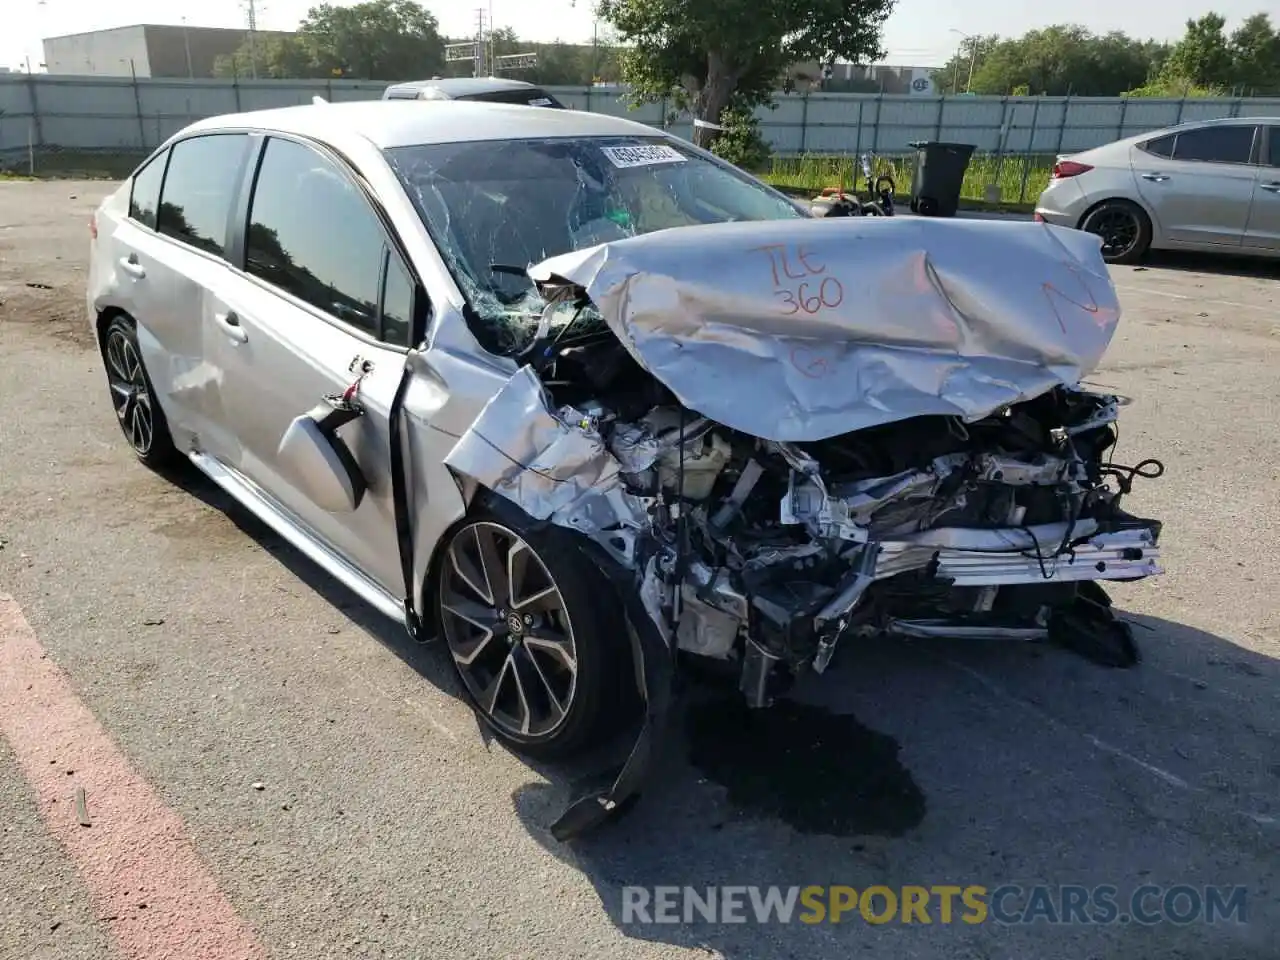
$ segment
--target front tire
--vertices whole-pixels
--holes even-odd
[[[1146,213],[1138,205],[1126,200],[1115,199],[1103,202],[1088,212],[1081,221],[1080,229],[1101,237],[1103,242],[1102,253],[1105,262],[1115,264],[1131,264],[1139,261],[1146,255],[1152,240],[1152,225]]]
[[[456,528],[445,544],[436,589],[437,616],[442,638],[468,695],[484,723],[499,737],[523,753],[542,758],[563,758],[598,745],[630,718],[635,698],[626,625],[614,587],[575,541],[578,536],[561,529],[482,513]]]
[[[163,412],[155,398],[155,391],[143,363],[134,321],[127,316],[117,315],[110,320],[103,334],[102,351],[113,408],[122,432],[139,460],[154,469],[170,466],[179,459]]]

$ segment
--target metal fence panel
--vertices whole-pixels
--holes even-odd
[[[1016,155],[1070,153],[1180,122],[1234,116],[1280,117],[1280,98],[1160,99],[953,96],[919,97],[900,95],[815,93],[780,95],[774,107],[757,110],[762,133],[779,155],[876,153],[887,155],[910,153],[912,141],[937,139],[974,144],[979,152],[1004,152]],[[331,101],[378,99],[386,85],[380,82],[339,80],[238,80],[132,79],[19,74],[0,76],[0,152],[11,153],[40,147],[134,151],[149,148],[192,121],[219,114],[308,103],[317,94]],[[554,94],[572,108],[625,117],[691,139],[692,127],[688,116],[675,116],[670,102],[630,105],[622,88],[553,87]]]

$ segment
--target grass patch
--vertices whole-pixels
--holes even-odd
[[[1039,194],[1047,186],[1053,162],[1051,157],[1006,156],[1001,163],[993,154],[977,154],[969,162],[961,193],[962,207],[969,209],[994,209],[1025,212],[1032,210]],[[856,168],[860,190],[864,189],[864,181],[855,156],[805,155],[798,157],[775,157],[762,176],[769,184],[797,195],[813,196],[825,188],[843,184],[847,190],[853,183]],[[898,198],[905,203],[909,198],[915,157],[877,157],[874,162],[874,176],[888,175],[895,181]],[[986,200],[986,187],[991,184],[1000,186],[1000,201],[992,204]],[[1025,194],[1023,190],[1024,166],[1026,171]]]
[[[33,159],[23,152],[0,158],[0,180],[59,179],[96,180],[120,180],[128,177],[150,151],[115,151],[61,150],[48,148],[35,151]]]

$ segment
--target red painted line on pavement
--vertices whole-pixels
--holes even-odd
[[[15,601],[0,594],[0,733],[8,740],[25,775],[36,793],[39,809],[51,833],[62,844],[86,882],[98,917],[105,923],[121,955],[132,960],[258,960],[267,954],[221,891],[192,844],[180,818],[135,771],[73,689],[65,673],[47,656]],[[85,789],[90,827],[80,825],[75,799],[77,788]]]

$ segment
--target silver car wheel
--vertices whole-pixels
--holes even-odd
[[[114,408],[122,429],[130,444],[139,455],[145,457],[150,453],[154,439],[154,418],[152,400],[141,360],[134,345],[122,330],[112,329],[108,337],[105,352],[107,374]]]
[[[577,692],[578,663],[572,623],[558,585],[534,549],[516,533],[497,523],[479,520],[460,528],[449,543],[440,578],[440,608],[443,636],[469,694],[488,720],[515,739],[527,741],[547,740],[566,722]]]

